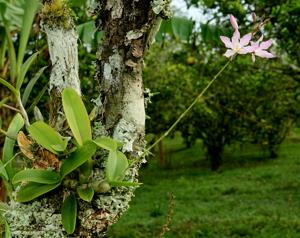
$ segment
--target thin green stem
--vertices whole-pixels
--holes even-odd
[[[20,94],[19,92],[17,96],[16,94],[18,105],[19,103],[20,111],[24,119],[26,127],[27,126],[29,126],[30,125],[28,116],[26,111],[22,103],[21,96],[20,98]]]
[[[169,135],[169,134],[178,124],[186,115],[194,106],[215,81],[220,75],[227,67],[232,61],[232,59],[230,59],[219,71],[212,79],[207,85],[196,98],[178,118],[166,132],[160,137],[150,146],[148,147],[142,155],[143,156],[149,151],[153,148],[161,141],[167,136]]]
[[[22,112],[18,109],[14,107],[7,104],[3,104],[2,106],[11,110],[21,113]]]

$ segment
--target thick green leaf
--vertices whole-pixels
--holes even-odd
[[[128,187],[135,186],[139,186],[143,183],[132,182],[128,181],[111,181],[108,183],[112,186],[110,187],[118,187],[123,186]]]
[[[0,162],[0,176],[3,180],[4,179],[8,181],[9,179],[9,178],[3,163],[1,159]]]
[[[62,223],[64,228],[68,234],[72,234],[75,231],[77,214],[77,204],[76,197],[72,194],[70,194],[64,201],[62,207]]]
[[[24,4],[24,12],[22,25],[21,30],[19,46],[18,53],[17,65],[19,73],[21,70],[22,72],[21,67],[23,61],[28,40],[30,33],[33,21],[35,14],[38,9],[40,3],[39,0],[26,0],[26,4]]]
[[[14,184],[21,182],[34,182],[44,184],[56,184],[60,182],[60,174],[57,173],[53,171],[51,171],[40,169],[27,169],[19,172],[13,177],[12,182]]]
[[[119,151],[110,151],[107,159],[106,168],[106,175],[108,182],[113,181],[121,181],[124,179],[125,173],[128,167],[128,161],[125,155]]]
[[[89,187],[90,188],[85,188],[85,189],[78,187],[77,190],[77,192],[80,198],[85,201],[87,202],[91,202],[94,195],[94,189]]]
[[[40,52],[37,52],[33,54],[24,62],[26,63],[22,64],[17,78],[16,89],[19,90],[20,90],[20,89],[22,85],[26,74],[28,70],[32,64],[36,59],[39,53]]]
[[[33,88],[37,81],[43,73],[44,71],[47,67],[46,65],[45,67],[41,68],[34,76],[29,82],[26,87],[22,96],[22,103],[24,107],[25,107],[28,100],[30,94]]]
[[[92,139],[92,136],[90,122],[88,114],[84,105],[80,97],[75,90],[71,88],[68,88],[63,91],[62,95],[62,99],[64,111],[69,125],[75,138],[79,145],[83,145],[84,142]]]
[[[37,121],[28,127],[28,130],[32,138],[39,144],[43,147],[52,152],[56,154],[65,150],[67,146],[68,141],[63,139],[63,138],[60,134],[47,124],[42,121]]]
[[[3,148],[3,152],[2,161],[4,164],[11,160],[13,158],[14,154],[14,147],[16,140],[12,138],[16,138],[19,131],[24,125],[24,121],[21,115],[20,114],[16,114],[16,115],[11,122],[7,131],[7,134],[11,136],[10,137],[6,137]],[[15,172],[10,162],[6,167],[6,170],[10,179],[12,178]]]
[[[60,173],[61,171],[61,177],[64,178],[65,176],[73,171],[78,168],[86,162],[93,156],[96,151],[96,145],[93,143],[89,141],[85,143],[84,144],[84,145],[80,147],[74,152],[65,160],[64,161],[61,167]]]
[[[54,184],[42,184],[33,182],[29,182],[29,183],[21,187],[17,194],[16,198],[18,202],[27,202],[32,200],[56,188],[60,185],[60,183]]]
[[[108,150],[113,151],[117,150],[118,144],[119,143],[115,140],[111,138],[107,137],[99,137],[92,141],[96,144],[96,145],[104,149]]]
[[[87,179],[88,179],[88,177],[92,174],[93,168],[93,161],[94,160],[90,159],[81,166],[80,167],[80,172],[82,175],[83,176]]]

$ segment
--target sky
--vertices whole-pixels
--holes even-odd
[[[192,7],[189,9],[187,9],[186,4],[184,0],[172,0],[172,1],[171,5],[175,7],[175,8],[180,10],[181,11],[183,15],[187,16],[192,19],[199,23],[205,21],[205,19],[204,14],[203,14],[201,9],[193,7]]]

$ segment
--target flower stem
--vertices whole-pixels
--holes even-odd
[[[23,116],[25,123],[26,126],[29,126],[30,125],[28,116],[26,111],[23,105],[20,95],[20,94],[19,92],[16,96],[18,104],[19,104],[21,115]]]
[[[145,153],[150,151],[153,148],[168,135],[186,115],[194,106],[204,94],[210,87],[220,75],[227,67],[232,61],[233,58],[226,63],[212,79],[201,92],[195,99],[178,118],[164,134],[155,141],[152,145],[148,147],[142,155],[142,156],[146,154]]]
[[[11,110],[21,113],[22,112],[18,109],[12,106],[5,104],[2,105],[2,106]]]

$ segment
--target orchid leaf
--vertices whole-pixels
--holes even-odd
[[[81,98],[74,89],[70,88],[65,88],[62,94],[62,99],[63,107],[68,123],[73,134],[75,138],[79,145],[83,145],[83,143],[87,141],[92,139],[92,136],[90,122],[88,114],[86,109],[81,99]]]
[[[7,87],[10,91],[16,95],[18,95],[18,92],[16,88],[13,88],[15,87],[8,82],[2,78],[0,76],[0,84],[1,84]]]
[[[74,152],[66,159],[64,161],[61,167],[60,173],[61,171],[61,177],[64,178],[65,176],[73,171],[78,168],[86,162],[93,156],[96,151],[96,146],[91,142],[89,141],[84,144],[84,145],[80,147]]]
[[[30,182],[25,185],[23,185],[17,193],[17,194],[16,198],[18,202],[27,202],[32,200],[56,188],[60,185],[60,183],[54,184],[43,184],[32,182]]]
[[[34,76],[29,82],[26,87],[22,96],[22,102],[24,106],[25,107],[32,90],[37,81],[43,73],[44,71],[47,67],[46,65],[45,67],[41,68]]]
[[[24,121],[21,115],[20,114],[16,114],[16,115],[11,122],[8,128],[7,133],[11,137],[6,137],[3,148],[3,152],[2,161],[4,164],[10,161],[14,156],[14,147],[16,140],[13,138],[16,138],[19,131],[24,125]],[[6,169],[9,178],[12,178],[15,172],[13,171],[15,171],[11,164],[12,163],[8,163],[6,167]]]
[[[4,19],[4,23],[6,34],[6,36],[8,44],[8,54],[10,62],[10,77],[12,81],[16,78],[17,72],[17,66],[16,53],[15,49],[10,33],[8,22],[5,20]],[[3,16],[2,16],[3,18],[5,17]]]
[[[21,30],[20,37],[19,47],[18,51],[17,66],[19,73],[22,71],[21,66],[22,65],[28,40],[31,30],[34,17],[39,6],[39,0],[26,0],[26,4],[24,4],[24,12]],[[18,83],[17,81],[17,88],[21,86],[19,81]]]
[[[47,124],[42,121],[37,121],[28,127],[28,130],[32,138],[39,144],[43,147],[55,154],[59,154],[57,153],[65,150],[67,146],[68,141],[63,139],[63,138],[60,134]]]
[[[38,103],[48,88],[48,85],[46,84],[39,93],[33,100],[33,101],[29,108],[25,111],[29,112],[27,113],[31,112]]]
[[[1,159],[0,161],[0,174],[1,178],[5,179],[7,182],[9,179],[9,178],[6,170],[2,161]]]
[[[76,197],[72,194],[70,194],[64,201],[62,207],[62,223],[64,228],[68,234],[72,234],[75,230],[76,226],[77,210],[77,204]]]
[[[39,53],[40,52],[37,52],[33,54],[23,63],[21,67],[17,78],[16,89],[19,90],[20,90],[20,89],[22,85],[26,74],[28,70],[32,64],[36,59]]]
[[[91,202],[94,195],[94,189],[89,187],[84,189],[85,188],[82,188],[78,187],[77,190],[77,192],[80,198],[85,201],[87,202]]]
[[[124,179],[125,173],[128,167],[128,161],[125,155],[119,151],[110,151],[107,159],[106,168],[106,175],[108,182],[113,181],[121,181]]]
[[[12,182],[14,184],[21,182],[34,182],[44,184],[55,184],[60,182],[60,175],[57,173],[53,171],[50,171],[42,169],[27,169],[19,172],[13,177]]]
[[[117,141],[111,138],[107,137],[106,137],[102,136],[104,137],[99,137],[92,141],[96,144],[96,145],[102,148],[110,151],[114,151],[117,150],[118,145]]]

